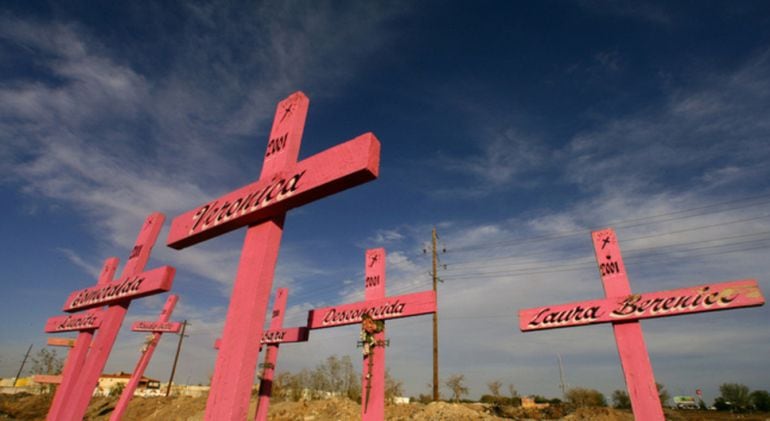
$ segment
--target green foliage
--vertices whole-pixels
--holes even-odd
[[[770,412],[770,393],[765,390],[755,390],[750,395],[750,399],[751,403],[756,410],[764,412]]]
[[[661,404],[662,406],[666,407],[667,403],[670,398],[670,396],[666,389],[664,385],[656,382],[656,386]]]
[[[627,392],[623,390],[615,390],[612,395],[613,407],[617,409],[630,409],[631,405],[630,398]]]
[[[737,411],[743,411],[748,409],[750,404],[749,393],[749,388],[745,385],[734,383],[723,383],[719,388],[721,396],[727,405],[733,407],[731,408]]]
[[[606,407],[607,403],[603,394],[597,390],[584,388],[571,388],[566,392],[565,397],[568,402],[577,407]]]
[[[116,396],[120,396],[125,388],[126,387],[126,383],[118,383],[113,387],[111,388],[109,392],[109,396],[113,397]]]

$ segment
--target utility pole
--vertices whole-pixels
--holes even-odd
[[[438,304],[435,312],[433,314],[433,401],[436,402],[439,400],[439,386],[438,363]],[[438,259],[437,246],[437,234],[435,226],[432,231],[432,272],[433,290],[437,298],[437,283],[438,279],[437,268]]]
[[[167,388],[165,396],[168,397],[170,393],[177,364],[183,340],[186,335],[185,334],[187,324],[187,320],[184,320],[183,323],[182,328],[179,339],[175,357]]]
[[[565,398],[566,396],[563,368],[562,359],[560,353],[557,353],[558,360],[559,364],[560,380],[560,386],[562,393],[562,398]]]
[[[15,387],[19,377],[21,374],[23,370],[23,368],[30,353],[33,345],[31,343],[28,349],[22,362],[18,372],[14,380],[12,387]]]

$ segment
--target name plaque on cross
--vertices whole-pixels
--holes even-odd
[[[525,331],[549,329],[612,322],[616,322],[673,316],[694,313],[724,310],[745,307],[762,306],[765,302],[756,280],[742,280],[716,284],[712,284],[652,293],[633,294],[620,299],[615,298],[580,302],[522,310],[519,310],[520,330]]]
[[[111,282],[105,285],[98,285],[71,293],[64,305],[62,311],[71,312],[102,306],[164,292],[170,290],[175,271],[174,267],[164,266],[133,276],[127,276],[117,281]]]
[[[95,310],[81,314],[74,314],[61,316],[57,316],[49,318],[46,323],[45,328],[45,333],[53,333],[69,331],[77,331],[98,329],[102,322],[101,313],[99,310]]]
[[[168,322],[146,321],[137,321],[132,324],[131,330],[137,332],[154,332],[173,333],[177,333],[181,330],[182,324],[181,322]]]
[[[414,293],[335,306],[314,309],[309,312],[308,328],[313,329],[326,328],[361,323],[364,314],[368,314],[375,320],[386,320],[435,313],[436,303],[436,296],[434,291],[424,291],[422,292]]]

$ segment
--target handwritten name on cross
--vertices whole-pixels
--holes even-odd
[[[265,356],[259,390],[259,395],[255,420],[260,421],[266,421],[268,413],[274,375],[275,369],[277,362],[279,346],[281,343],[298,342],[304,342],[308,340],[308,332],[307,328],[295,328],[290,331],[283,329],[283,322],[286,308],[288,293],[288,289],[279,287],[276,291],[270,325],[268,330],[263,336],[261,342],[266,348]],[[286,334],[295,330],[298,334]]]
[[[73,388],[85,364],[86,357],[90,348],[94,333],[94,329],[87,324],[77,324],[78,335],[69,353],[62,370],[61,383],[56,391],[47,416],[47,420],[59,420],[61,416],[62,407],[65,402],[71,402],[73,398]],[[97,282],[98,286],[107,284],[113,280],[119,261],[115,256],[105,260]],[[60,332],[64,328],[72,327],[72,323],[68,323],[68,316],[59,316],[47,320],[45,331],[49,333]],[[86,312],[85,315],[95,313],[99,314],[99,326],[101,322],[101,309],[94,309]]]
[[[385,296],[386,265],[384,248],[366,250],[365,269],[365,301],[310,310],[308,317],[308,329],[326,328],[361,323],[365,313],[373,319],[379,321],[434,313],[436,309],[436,296],[434,290],[390,297]],[[384,326],[380,332],[374,333],[374,346],[370,348],[364,339],[364,350],[362,384],[362,420],[384,420],[385,350],[385,335]]]
[[[178,296],[172,293],[168,298],[157,321],[137,321],[132,326],[132,331],[145,332],[152,332],[142,350],[142,354],[127,384],[123,390],[117,404],[110,417],[110,421],[117,421],[121,419],[124,414],[133,395],[150,361],[160,339],[162,334],[166,332],[173,333],[178,333],[181,329],[181,323],[168,321],[178,301]]]
[[[309,101],[303,93],[297,92],[278,103],[259,180],[174,218],[167,241],[171,248],[181,249],[241,227],[248,226],[223,331],[221,349],[217,357],[204,419],[215,421],[236,420],[246,419],[251,388],[253,384],[259,345],[281,240],[285,215],[288,210],[374,179],[378,176],[380,144],[373,134],[367,133],[297,163]]]
[[[50,419],[69,421],[78,421],[83,419],[94,390],[102,373],[132,299],[168,291],[172,285],[175,268],[166,266],[143,272],[166,217],[160,213],[152,213],[145,221],[127,261],[120,278],[116,281],[88,288],[72,293],[65,303],[63,311],[70,312],[108,305],[101,313],[102,322],[88,352],[84,366],[72,388],[70,397],[62,407],[58,416]]]
[[[764,299],[755,280],[744,280],[715,284],[710,284],[668,291],[638,294],[632,294],[615,232],[611,229],[592,232],[595,254],[606,295],[605,299],[520,310],[519,315],[520,328],[523,332],[608,322],[612,324],[634,415],[637,420],[664,420],[663,414],[652,369],[643,336],[639,319],[662,317],[764,305]]]

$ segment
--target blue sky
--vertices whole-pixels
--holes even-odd
[[[436,225],[443,253],[439,297],[441,376],[465,373],[473,398],[487,392],[486,383],[495,379],[514,384],[521,394],[560,395],[557,353],[563,357],[567,384],[610,392],[625,387],[609,325],[522,334],[518,330],[517,309],[601,297],[603,292],[592,254],[590,229],[616,227],[634,291],[643,292],[755,277],[767,295],[770,238],[770,8],[765,2],[573,2],[282,2],[278,4],[171,2],[117,4],[4,2],[0,16],[0,194],[6,215],[1,221],[4,302],[0,312],[0,377],[13,377],[27,345],[44,346],[43,321],[59,312],[69,292],[92,285],[102,261],[113,254],[124,261],[145,216],[155,210],[172,217],[257,179],[276,102],[297,90],[307,93],[311,102],[300,159],[371,130],[382,142],[380,179],[289,212],[274,285],[290,287],[286,325],[302,325],[308,309],[362,299],[364,249],[384,246],[388,252],[389,295],[430,289],[430,260],[422,251]],[[710,402],[722,382],[740,382],[754,389],[770,389],[767,361],[770,352],[769,309],[763,307],[642,322],[656,377],[673,394],[691,394],[699,386]],[[168,264],[178,268],[173,290],[181,296],[174,318],[192,322],[176,375],[179,382],[207,382],[216,358],[211,346],[221,328],[243,236],[240,230],[178,252],[165,247],[166,225],[148,268]],[[388,366],[410,395],[427,393],[431,375],[431,322],[429,316],[389,322]],[[356,327],[313,331],[310,343],[282,347],[278,369],[297,371],[333,354],[358,356]],[[143,338],[124,326],[106,370],[132,370]],[[176,337],[165,337],[147,374],[167,379]],[[133,303],[127,321],[155,318],[166,297],[156,296]]]

